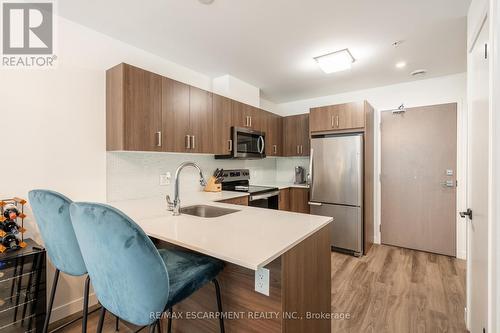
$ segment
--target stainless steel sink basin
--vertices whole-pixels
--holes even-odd
[[[182,206],[180,210],[181,214],[185,214],[190,215],[207,218],[211,218],[218,217],[229,214],[234,213],[240,211],[235,209],[230,209],[212,206],[206,205],[192,205],[194,206],[183,207]]]

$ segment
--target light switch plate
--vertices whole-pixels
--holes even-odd
[[[255,273],[255,291],[256,291],[267,296],[269,296],[270,273],[269,269],[263,268],[259,268]]]
[[[170,184],[171,177],[171,173],[169,172],[168,172],[164,174],[160,174],[159,181],[160,186],[165,186]]]

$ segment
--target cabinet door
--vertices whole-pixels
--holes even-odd
[[[364,107],[364,102],[353,102],[339,105],[337,110],[338,114],[337,129],[344,130],[349,129],[353,129],[364,128],[365,124]]]
[[[305,188],[290,188],[290,211],[294,212],[301,213],[309,214],[310,211],[308,201],[309,203],[309,189]]]
[[[282,138],[283,146],[283,156],[297,156],[298,152],[298,142],[296,132],[296,123],[294,120],[294,116],[283,117],[283,140]]]
[[[335,122],[336,110],[330,106],[323,106],[325,107],[310,108],[310,131],[313,132],[329,131],[335,129]]]
[[[124,127],[124,146],[125,150],[136,151],[161,151],[163,143],[161,139],[162,133],[161,91],[162,79],[159,75],[128,65],[124,64],[123,71],[124,83],[124,97],[123,102],[124,111],[123,115]]]
[[[189,109],[190,129],[189,135],[191,136],[190,152],[197,153],[213,153],[213,118],[212,97],[212,93],[195,87],[190,86],[190,105]]]
[[[309,124],[309,114],[303,114],[305,115],[300,115],[297,120],[298,121],[297,126],[297,130],[299,141],[298,139],[299,151],[299,156],[309,156],[310,154],[310,147]]]
[[[162,105],[163,133],[164,151],[173,152],[189,152],[188,145],[188,137],[190,130],[189,101],[190,97],[190,90],[188,85],[163,77],[162,84]]]
[[[289,211],[290,209],[290,190],[291,189],[288,188],[280,190],[279,195],[279,210]]]
[[[250,118],[250,128],[251,128],[258,131],[266,132],[267,128],[267,116],[268,112],[262,110],[255,107],[251,107]]]
[[[213,133],[214,141],[214,154],[227,155],[231,153],[232,147],[231,126],[233,125],[232,102],[229,98],[214,94],[213,97],[213,125],[214,129]]]
[[[252,114],[252,107],[246,104],[232,100],[233,118],[233,126],[238,127],[250,127],[250,118]]]
[[[282,156],[282,124],[281,117],[272,113],[268,113],[266,118],[267,118],[266,143],[266,155],[271,156]]]

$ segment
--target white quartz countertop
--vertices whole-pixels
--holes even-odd
[[[184,214],[177,216],[166,210],[166,204],[163,198],[153,198],[111,202],[107,203],[112,206],[121,210],[135,221],[149,236],[235,264],[254,270],[266,265],[320,229],[332,222],[334,218],[267,209],[219,203],[217,201],[248,195],[244,193],[222,191],[218,193],[212,193],[198,192],[181,196],[181,207],[197,204],[204,204],[240,210],[238,212],[214,218],[204,218]]]

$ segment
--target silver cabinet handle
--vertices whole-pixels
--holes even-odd
[[[339,128],[339,117],[337,114],[336,119],[336,127]]]
[[[298,144],[297,147],[297,154],[300,154],[300,149]]]
[[[273,150],[274,154],[277,154],[277,145],[273,145]]]
[[[246,122],[245,126],[249,127],[250,125],[250,117],[248,116],[246,116]]]
[[[250,120],[249,125],[251,128],[252,124],[252,118],[253,117],[249,116],[249,120]]]
[[[233,140],[229,139],[231,140],[228,140],[229,145],[229,149],[227,150],[232,151],[233,149]]]
[[[195,136],[191,136],[191,142],[192,140],[191,149],[195,149]]]
[[[322,206],[322,203],[312,202],[308,202],[309,205],[314,206]]]
[[[300,145],[300,153],[302,156],[303,152],[303,147],[304,146]]]
[[[191,149],[191,147],[190,136],[188,135],[186,135],[186,149]]]
[[[331,118],[331,127],[334,128],[335,127],[334,122],[335,117],[332,115]]]
[[[161,147],[162,145],[162,133],[163,132],[160,131],[156,132],[157,139],[157,143],[156,145],[157,147]]]

